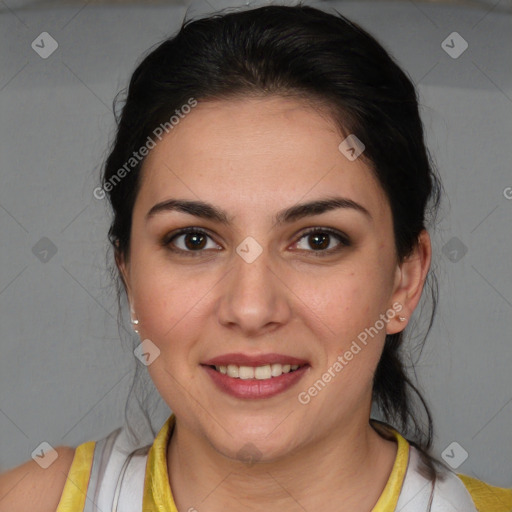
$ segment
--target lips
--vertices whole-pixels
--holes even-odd
[[[256,399],[269,398],[290,389],[303,377],[310,367],[306,360],[281,354],[265,354],[253,356],[237,353],[239,354],[226,354],[208,360],[201,364],[219,390],[233,397],[245,399]],[[268,369],[273,369],[270,374]]]
[[[295,365],[302,366],[308,364],[307,360],[302,359],[286,355],[273,353],[263,354],[253,356],[240,353],[231,353],[215,357],[203,362],[202,364],[210,366],[227,366],[231,364],[238,366],[250,366],[254,367],[263,366],[268,364]]]

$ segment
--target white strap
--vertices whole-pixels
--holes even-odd
[[[90,479],[88,489],[88,498],[83,512],[141,512],[146,465],[146,460],[151,444],[134,451],[128,438],[125,428],[119,428],[104,439],[98,441],[95,449]]]
[[[95,442],[92,465],[87,491],[86,500],[83,512],[102,512],[105,508],[104,504],[100,504],[101,500],[101,491],[104,490],[105,475],[116,440],[122,428],[118,428],[106,437]],[[109,506],[107,510],[111,507]]]
[[[143,501],[143,494],[147,460],[149,447],[143,447],[136,451],[131,453],[126,460],[121,470],[115,491],[114,492],[112,512],[141,512]]]
[[[431,482],[419,472],[421,461],[420,454],[414,446],[410,446],[409,462],[401,493],[396,508],[396,512],[477,512],[471,496],[462,482],[455,473],[448,471],[442,472],[443,478],[437,477],[434,489]]]

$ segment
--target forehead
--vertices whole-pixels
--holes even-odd
[[[270,209],[274,211],[306,199],[313,199],[330,194],[343,195],[364,205],[375,219],[387,214],[389,208],[383,191],[370,169],[360,158],[350,162],[337,147],[345,137],[325,112],[299,99],[271,97],[200,102],[165,135],[148,154],[142,168],[142,179],[137,203],[147,208],[170,197],[176,197],[205,200],[237,213],[242,210],[262,213]]]

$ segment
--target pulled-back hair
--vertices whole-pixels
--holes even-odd
[[[204,18],[184,21],[176,34],[160,43],[145,56],[132,75],[121,115],[116,114],[117,132],[101,179],[113,209],[113,220],[108,234],[116,257],[128,257],[133,207],[139,189],[142,160],[113,185],[113,178],[132,156],[154,133],[155,128],[169,122],[170,116],[193,98],[198,102],[215,99],[228,100],[235,98],[275,96],[296,97],[323,107],[344,135],[355,134],[366,146],[361,157],[372,171],[386,194],[391,208],[397,260],[401,263],[418,244],[418,235],[434,218],[439,205],[441,185],[425,143],[416,88],[412,82],[384,48],[371,35],[336,11],[329,13],[300,3],[296,5],[274,5],[214,14]],[[421,451],[429,474],[435,476],[435,459],[430,453],[433,437],[433,423],[428,406],[409,375],[405,360],[404,345],[404,331],[386,336],[384,348],[373,380],[373,402],[386,422],[398,430]],[[146,372],[138,363],[129,397],[135,396],[155,435],[148,416],[148,401],[138,393],[136,384]],[[430,331],[437,303],[437,283],[432,270],[428,274],[425,289],[430,292],[432,308],[425,336]],[[122,294],[122,281],[118,279],[118,292]],[[136,439],[142,434],[133,428]]]

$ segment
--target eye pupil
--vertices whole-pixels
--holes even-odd
[[[197,233],[189,233],[185,235],[185,245],[186,245],[188,249],[201,249],[204,247],[205,237],[203,234]],[[192,244],[187,243],[187,242],[192,239],[193,240]],[[198,239],[203,239],[201,240]]]
[[[313,244],[313,248],[318,249],[325,249],[329,244],[328,240],[330,235],[328,234],[321,234],[315,233],[310,235],[310,240],[314,240],[315,241]],[[317,242],[322,238],[322,242],[318,246]],[[315,248],[315,244],[317,244],[316,246]]]

